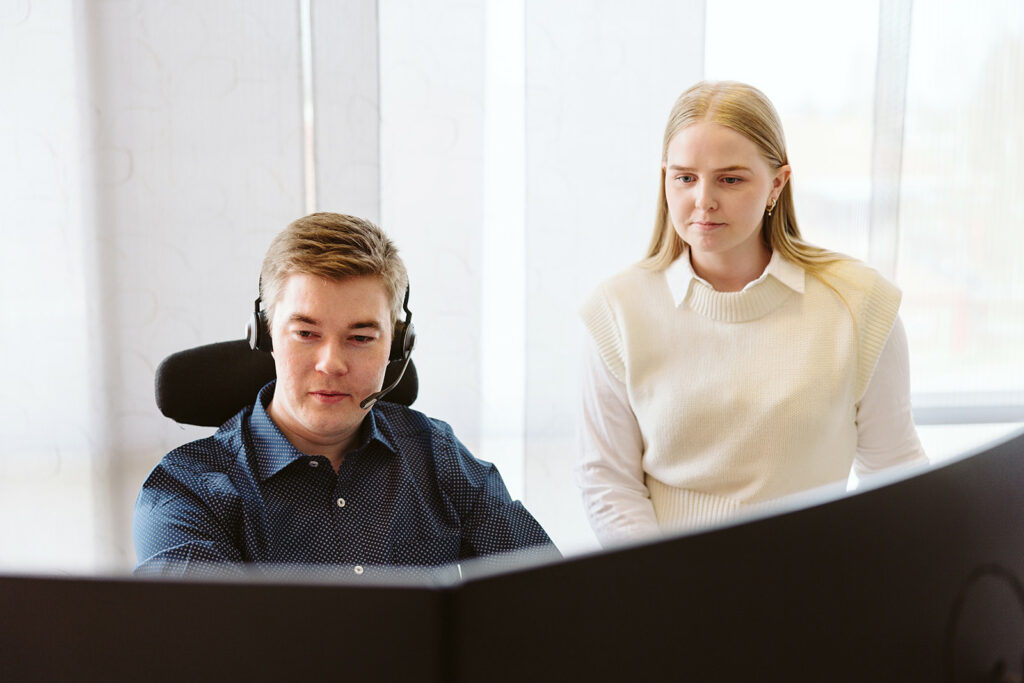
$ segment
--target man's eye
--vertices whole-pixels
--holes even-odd
[[[305,339],[313,337],[313,332],[306,330],[298,330],[294,333],[299,337]]]
[[[741,178],[733,177],[726,177],[722,180],[727,184],[735,184],[740,183],[742,179]]]
[[[371,336],[361,335],[353,335],[352,339],[356,342],[362,344],[372,342],[375,338]]]

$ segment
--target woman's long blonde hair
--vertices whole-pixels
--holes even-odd
[[[771,166],[776,169],[788,163],[784,135],[779,117],[773,105],[761,91],[746,84],[728,81],[717,82],[703,81],[687,89],[675,102],[666,127],[663,141],[662,162],[666,163],[668,146],[677,133],[695,123],[708,121],[726,126],[753,141]],[[789,181],[784,187],[770,216],[765,214],[762,225],[762,238],[770,250],[780,252],[781,257],[796,263],[812,274],[817,275],[824,265],[845,258],[841,255],[820,248],[803,241],[796,220],[791,187]],[[654,270],[663,270],[679,257],[685,245],[673,226],[667,204],[665,190],[665,172],[663,167],[658,193],[659,197],[653,234],[646,256],[640,264]]]

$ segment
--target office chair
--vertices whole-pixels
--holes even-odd
[[[155,392],[157,405],[163,415],[179,423],[200,426],[219,427],[242,408],[253,403],[261,387],[276,377],[274,362],[269,353],[252,350],[246,339],[204,345],[172,354],[159,363],[155,376]],[[418,375],[411,360],[399,383],[383,400],[408,406],[414,402],[418,394]],[[402,366],[402,362],[393,362],[388,365],[385,375],[384,387],[393,382]]]

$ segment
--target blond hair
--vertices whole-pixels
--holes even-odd
[[[671,111],[664,135],[662,157],[663,163],[654,231],[646,256],[640,264],[653,270],[664,270],[683,253],[684,243],[673,226],[666,201],[664,167],[670,142],[684,128],[699,122],[711,122],[723,125],[743,135],[756,144],[771,167],[777,169],[788,164],[784,134],[778,114],[770,101],[760,90],[742,83],[727,81],[718,82],[702,81],[687,89],[676,101]],[[813,275],[818,275],[824,265],[846,257],[807,243],[802,239],[796,219],[791,188],[789,181],[784,187],[770,216],[765,214],[762,225],[762,238],[766,246],[788,260],[796,263]]]
[[[390,303],[392,328],[401,316],[403,297],[408,284],[407,272],[395,245],[381,229],[370,221],[349,215],[322,212],[309,215],[294,221],[274,238],[263,261],[260,282],[260,293],[269,327],[285,282],[290,275],[300,273],[318,276],[335,281],[351,277],[375,276],[380,278]]]

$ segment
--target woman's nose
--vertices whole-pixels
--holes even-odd
[[[709,210],[715,208],[717,204],[713,194],[711,184],[700,182],[696,188],[696,198],[695,202],[697,207],[704,210]]]

